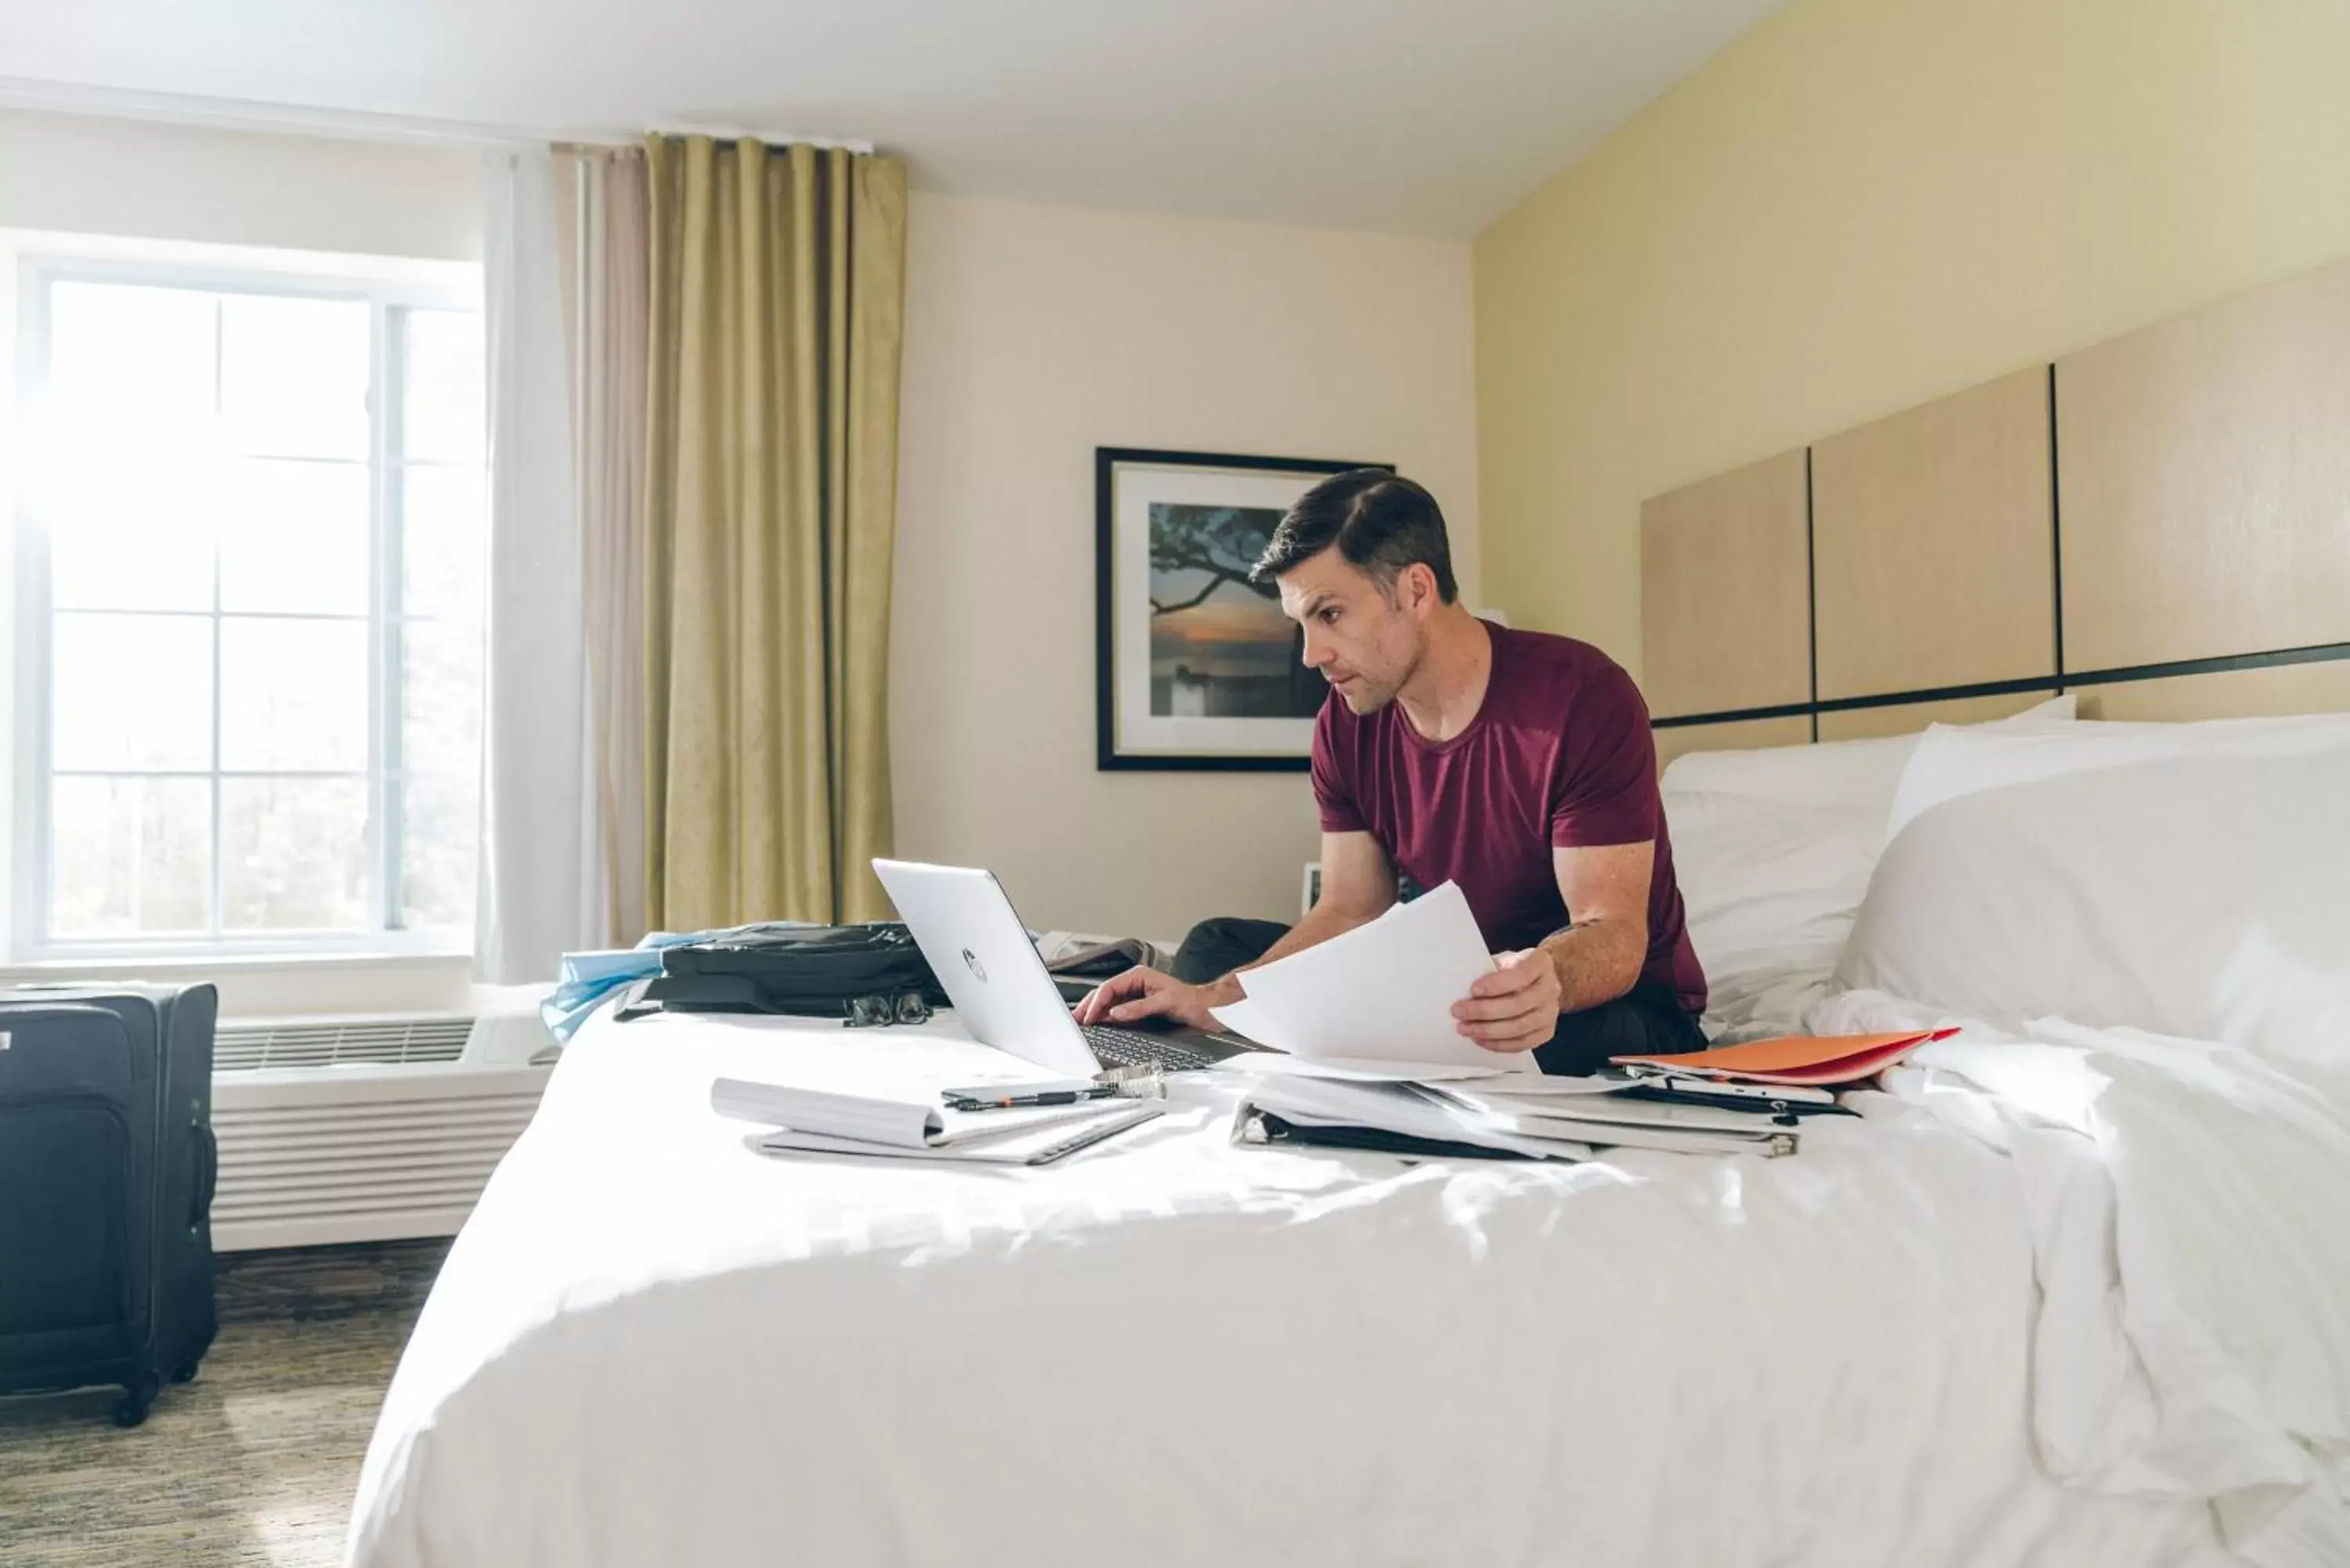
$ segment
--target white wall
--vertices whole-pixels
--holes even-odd
[[[75,234],[474,262],[481,254],[482,205],[478,158],[473,153],[287,136],[271,136],[0,110],[0,258],[13,234]],[[366,961],[348,958],[0,972],[0,980],[138,974],[157,979],[217,981],[227,1015],[464,1009],[474,1001],[468,958]],[[0,867],[6,867],[14,817],[6,795],[16,770],[10,757],[15,543],[10,532],[16,483],[8,457],[14,423],[11,375],[0,390]],[[14,264],[0,266],[0,364],[13,366]]]
[[[1315,851],[1315,819],[1304,774],[1102,774],[1095,771],[1094,448],[1113,445],[1391,462],[1434,491],[1451,525],[1464,593],[1478,602],[1471,255],[1464,243],[1126,213],[917,192],[910,212],[890,711],[898,847],[905,856],[993,867],[1031,925],[1165,937],[1214,913],[1295,919],[1301,866]]]
[[[471,152],[294,136],[270,136],[74,116],[0,110],[0,227],[449,260],[479,261],[482,243],[482,201],[478,157]]]

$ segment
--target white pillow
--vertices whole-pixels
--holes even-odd
[[[1662,776],[1661,792],[1693,946],[1713,988],[1745,970],[1800,963],[1824,973],[1851,929],[1882,842],[1887,810],[1918,736],[1911,735],[1752,751],[1690,753],[1676,760]],[[2072,721],[2075,699],[2068,694],[1986,727],[2031,728]]]
[[[1666,798],[1676,869],[1693,944],[1710,978],[1739,966],[1742,954],[1772,961],[1808,948],[1820,955],[1821,968],[1840,949],[1850,929],[1881,841],[1874,815],[1838,806],[1808,806],[1684,789]]]
[[[2186,722],[2084,722],[2057,726],[1930,726],[1918,742],[1894,790],[1885,828],[1888,840],[1919,814],[1940,802],[1973,791],[2136,763],[2203,754],[2286,755],[2350,744],[2350,714],[2324,713]]]
[[[2350,1064],[2350,722],[2315,723],[2074,727],[2104,732],[2059,748],[2051,735],[1933,735],[1918,749],[1904,801],[1934,800],[1908,818],[1879,860],[1835,978],[1846,986],[1872,988],[2014,1029],[2048,1015],[2095,1027],[2130,1026],[2307,1059]]]
[[[1794,805],[1841,807],[1872,812],[1880,823],[1920,736],[1914,734],[1750,750],[1690,753],[1676,759],[1666,768],[1659,784],[1664,792],[1695,791],[1773,801]],[[2074,721],[2078,697],[2065,693],[2015,715],[1970,729],[2006,729]]]

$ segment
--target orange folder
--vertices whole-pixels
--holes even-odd
[[[1822,1086],[1852,1083],[1872,1076],[1906,1057],[1919,1046],[1955,1035],[1956,1028],[1903,1033],[1821,1037],[1783,1037],[1684,1054],[1617,1056],[1611,1059],[1617,1064],[1651,1066],[1693,1075],[1757,1083]]]

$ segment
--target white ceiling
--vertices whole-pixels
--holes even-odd
[[[869,140],[907,159],[920,186],[1101,205],[1450,235],[1473,234],[1779,4],[1779,0],[14,0],[0,6],[0,69],[17,101],[40,102],[47,84],[125,94],[168,94],[574,134],[691,125]]]

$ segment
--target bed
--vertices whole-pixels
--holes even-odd
[[[883,1036],[777,1020],[597,1018],[582,1030],[452,1253],[390,1388],[360,1482],[349,1547],[358,1568],[584,1568],[601,1563],[1805,1563],[2322,1564],[2350,1553],[2350,1247],[2349,1054],[2329,1034],[2298,1055],[2160,1039],[2128,1027],[1975,1022],[1784,1160],[1622,1153],[1573,1168],[1235,1147],[1224,1079],[1184,1083],[1161,1122],[1065,1165],[1022,1174],[761,1156],[707,1102],[719,1075],[827,1085],[941,1082],[1002,1065],[943,1019]],[[1697,858],[1691,900],[1736,1032],[1795,1021],[1850,1030],[1944,1021],[1947,1012],[1835,975],[1835,963],[1898,963],[1913,940],[1870,905],[1887,875],[1822,852],[1810,879],[1788,867],[1783,808],[1814,813],[1804,844],[1848,808],[1752,798],[1741,826],[1718,759],[1668,784]],[[1998,751],[2059,730],[2111,732],[2044,713],[2010,725]],[[1927,864],[1933,898],[1963,898],[1947,877],[1948,846]],[[1956,805],[2018,809],[1995,778]],[[1952,816],[1930,803],[1894,848]],[[2079,767],[2032,787],[2079,788]]]
[[[1682,885],[1713,990],[1715,1035],[1961,1024],[1783,1160],[1616,1153],[1571,1168],[1235,1147],[1229,1081],[1195,1076],[1151,1127],[1052,1168],[1018,1174],[759,1156],[707,1101],[717,1075],[845,1085],[971,1078],[992,1063],[945,1019],[885,1037],[766,1020],[590,1021],[457,1241],[389,1391],[357,1492],[348,1545],[353,1568],[593,1568],[604,1564],[1241,1565],[1614,1564],[2338,1568],[2350,1555],[2350,720],[2127,725],[2075,719],[2082,696],[2116,720],[2349,705],[2350,601],[2336,550],[2350,354],[2258,353],[2350,328],[2350,267],[2336,267],[2197,323],[2099,348],[1658,499],[1645,527],[1646,665]],[[2303,554],[2278,585],[2272,552],[2239,548],[2246,518]],[[2269,411],[2214,437],[2213,407]]]

